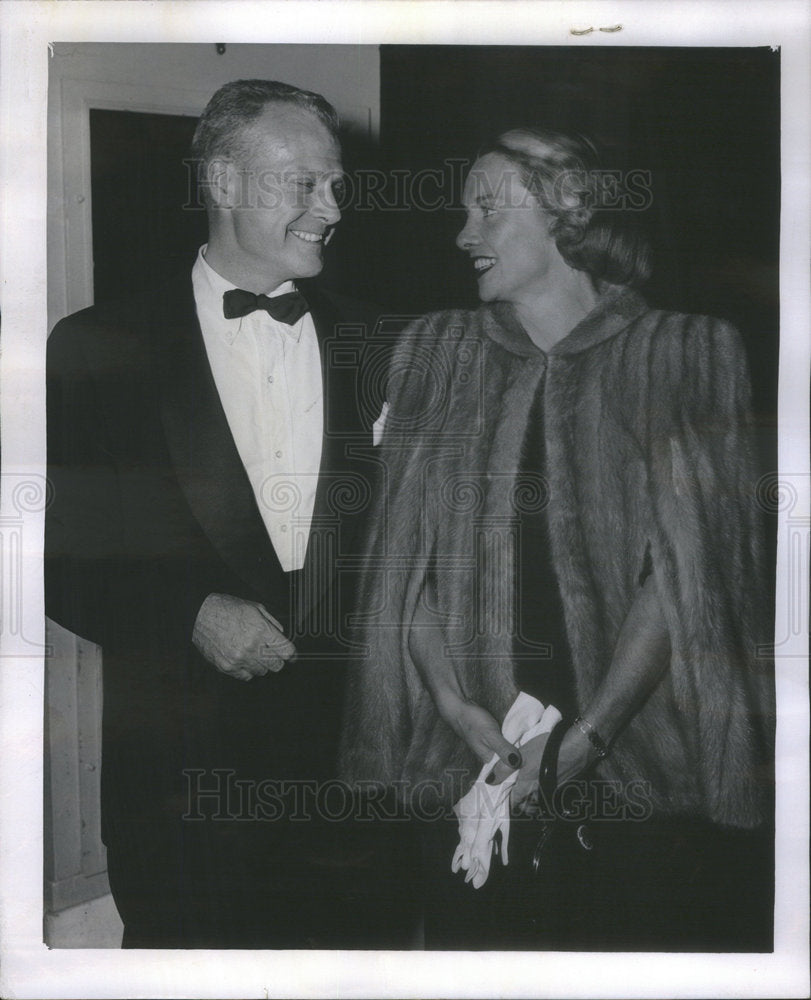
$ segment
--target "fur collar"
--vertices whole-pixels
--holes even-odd
[[[594,309],[586,316],[561,340],[548,353],[555,356],[567,356],[577,354],[613,337],[646,311],[648,307],[643,297],[632,289],[603,282],[600,286],[601,297]],[[513,354],[523,357],[530,357],[543,352],[533,343],[521,323],[513,306],[505,302],[497,302],[482,308],[482,327],[487,336]]]

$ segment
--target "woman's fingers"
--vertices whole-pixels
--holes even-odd
[[[522,746],[520,750],[514,747],[510,748],[521,757],[517,767],[512,767],[508,759],[503,758],[496,766],[488,777],[488,783],[500,783],[516,769],[521,769],[520,781],[533,787],[537,781],[539,768],[544,746],[548,738],[548,733],[542,733],[532,739]]]
[[[488,783],[500,783],[510,774],[522,766],[523,760],[521,753],[514,745],[509,743],[499,732],[499,739],[491,741],[490,746],[491,751],[499,756],[500,760],[488,777]]]
[[[520,767],[522,762],[522,757],[520,751],[504,737],[498,724],[492,717],[488,717],[488,722],[480,729],[480,735],[484,748],[487,762],[495,754],[500,758],[500,762],[507,768],[507,773]]]
[[[521,751],[504,737],[498,724],[492,716],[480,709],[481,715],[479,719],[479,737],[481,748],[479,755],[483,761],[488,762],[494,754],[500,758],[496,766],[486,779],[488,783],[500,783],[510,774],[523,766],[524,760]]]
[[[495,784],[500,783],[516,770],[520,767],[520,761],[515,767],[501,760],[496,765],[485,780],[489,784]]]
[[[513,760],[516,766],[520,766],[521,756],[515,747],[505,739],[497,722],[486,710],[475,704],[468,702],[461,707],[457,719],[457,731],[466,741],[471,748],[484,763],[488,763],[495,754],[503,761]]]

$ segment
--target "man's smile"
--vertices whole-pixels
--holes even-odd
[[[472,258],[474,267],[477,275],[480,275],[492,268],[496,262],[496,257],[480,256]]]

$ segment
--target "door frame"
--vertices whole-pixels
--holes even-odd
[[[48,621],[45,632],[52,651],[46,661],[44,849],[45,899],[46,913],[54,913],[109,893],[105,850],[100,838],[99,789],[102,694],[100,649]],[[53,81],[49,105],[48,180],[48,310],[49,330],[60,317],[94,304],[93,272],[90,111],[96,109],[199,116],[211,94],[174,90],[168,95],[165,88],[125,84],[118,81],[64,78]]]
[[[208,91],[166,89],[158,86],[125,84],[119,81],[78,79],[67,77],[55,82],[49,106],[50,128],[48,186],[48,295],[49,329],[61,317],[93,304],[93,274],[90,109],[101,109],[199,117],[211,95]]]

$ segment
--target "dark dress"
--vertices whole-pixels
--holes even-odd
[[[519,615],[518,633],[514,643],[517,686],[546,705],[554,705],[569,722],[576,716],[575,682],[570,649],[566,635],[563,606],[552,558],[547,511],[549,491],[546,469],[542,381],[531,413],[515,495],[525,494],[530,499],[519,513],[519,567],[516,598]]]

